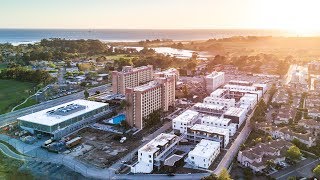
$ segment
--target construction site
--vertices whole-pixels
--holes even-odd
[[[113,163],[117,162],[120,158],[124,156],[139,146],[141,141],[134,138],[124,136],[124,135],[108,132],[87,127],[77,132],[76,135],[82,137],[82,144],[76,148],[69,154],[75,157],[84,162],[99,167],[103,168],[111,166]]]

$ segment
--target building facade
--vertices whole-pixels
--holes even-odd
[[[164,77],[160,77],[146,84],[132,88],[127,88],[125,94],[128,105],[126,108],[126,115],[127,119],[126,120],[130,126],[135,127],[141,129],[148,123],[143,120],[148,117],[148,115],[157,110],[168,111],[169,107],[175,105],[175,77],[170,77],[166,78]]]
[[[229,130],[227,129],[200,124],[195,124],[195,125],[187,129],[187,139],[194,142],[199,142],[203,139],[219,142],[221,148],[225,148],[228,145],[229,141]]]
[[[179,139],[177,135],[172,134],[168,134],[162,133],[138,150],[138,162],[131,167],[131,172],[134,173],[151,173],[153,170],[155,159],[160,156],[164,153],[172,148],[177,143]]]
[[[44,110],[21,117],[18,118],[18,123],[20,127],[28,131],[33,134],[41,133],[48,134],[54,138],[54,139],[58,139],[86,125],[94,121],[98,118],[111,112],[109,108],[108,104],[104,103],[89,101],[80,99],[73,101],[57,106]]]
[[[193,150],[188,153],[188,160],[187,158],[188,163],[194,166],[201,168],[208,169],[212,163],[220,153],[220,143],[218,142],[202,139],[196,146]]]
[[[187,132],[187,128],[190,127],[191,127],[195,124],[198,119],[197,118],[199,114],[198,112],[191,110],[187,110],[172,120],[172,129],[179,132],[184,134],[185,133]]]
[[[125,94],[125,89],[128,88],[133,88],[141,85],[150,81],[152,81],[153,77],[153,68],[152,64],[147,66],[143,66],[134,68],[135,67],[129,66],[124,66],[122,70],[123,71],[117,72],[119,71],[113,71],[112,74],[112,89],[113,93],[120,94]]]
[[[233,136],[235,133],[237,129],[237,124],[231,122],[231,119],[224,118],[213,116],[203,116],[201,119],[201,124],[210,126],[215,127],[223,128],[229,130],[229,136]]]
[[[206,87],[207,92],[210,93],[214,91],[225,83],[224,72],[217,72],[215,71],[205,77],[205,81]]]

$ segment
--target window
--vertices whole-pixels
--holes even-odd
[[[151,155],[149,155],[149,158],[151,158]]]

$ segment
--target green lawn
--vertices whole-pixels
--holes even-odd
[[[35,85],[34,83],[25,82],[21,82],[13,80],[0,80],[0,114],[2,114],[8,112],[15,106],[24,101],[29,95],[29,91],[32,90]]]
[[[37,104],[37,101],[35,99],[31,98],[29,99],[27,99],[29,100],[25,103],[21,105],[14,109],[16,110],[31,106]]]
[[[0,152],[0,179],[24,179],[29,180],[34,179],[32,175],[28,173],[21,172],[19,171],[19,167],[23,165],[24,162],[10,158],[6,156]]]

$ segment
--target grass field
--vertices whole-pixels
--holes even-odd
[[[16,110],[31,106],[37,104],[37,101],[35,99],[31,98],[29,99],[27,99],[29,100],[25,103],[21,105],[14,109]]]
[[[2,114],[8,112],[15,106],[24,101],[29,95],[29,91],[32,90],[35,85],[34,83],[22,82],[17,81],[13,80],[0,80],[0,114]]]
[[[21,172],[18,170],[20,166],[22,166],[24,162],[10,158],[6,156],[0,152],[0,179],[24,179],[29,180],[34,179],[31,174]]]

